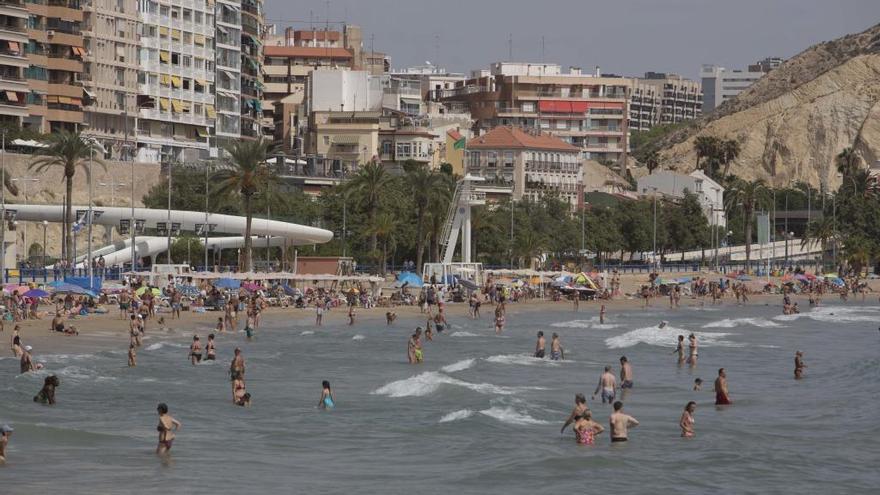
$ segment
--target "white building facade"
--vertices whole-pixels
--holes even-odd
[[[697,196],[709,224],[713,226],[726,227],[726,219],[724,207],[724,188],[701,171],[697,170],[689,174],[683,174],[666,171],[661,171],[641,177],[637,182],[637,191],[644,195],[652,195],[657,193],[670,198],[682,199],[687,191]]]

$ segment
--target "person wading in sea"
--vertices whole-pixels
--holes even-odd
[[[715,386],[716,398],[715,405],[729,405],[733,403],[730,398],[727,383],[725,368],[720,368],[718,372],[718,376],[715,381]]]
[[[623,412],[623,404],[621,401],[617,401],[613,404],[614,412],[609,418],[611,441],[612,443],[628,441],[628,428],[639,426],[639,421]]]

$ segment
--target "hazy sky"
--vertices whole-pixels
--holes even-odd
[[[389,53],[394,69],[421,64],[428,60],[458,73],[488,66],[491,62],[508,59],[508,39],[511,34],[514,61],[551,62],[590,69],[599,64],[603,72],[637,76],[646,71],[676,72],[695,79],[703,62],[739,68],[767,56],[791,57],[812,44],[863,30],[880,21],[880,0],[447,0],[329,0],[266,0],[267,21],[282,26],[307,27],[311,17],[322,28],[330,15],[331,28],[344,21],[362,26],[367,50],[372,33],[376,50]],[[544,36],[544,58],[540,46]]]

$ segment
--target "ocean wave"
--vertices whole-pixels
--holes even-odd
[[[446,373],[451,373],[455,372],[462,371],[471,367],[475,364],[475,359],[471,358],[453,363],[449,365],[442,367],[441,370]]]
[[[314,335],[315,333],[314,331],[308,330],[300,333],[301,337],[302,336]]]
[[[366,336],[359,334],[352,336],[352,340],[358,341],[360,340],[364,340]]]
[[[592,327],[593,329],[602,330],[615,329],[621,327],[621,325],[617,324],[593,324]]]
[[[451,337],[479,337],[480,335],[465,331],[457,331],[450,334]]]
[[[93,354],[45,354],[39,356],[40,360],[49,363],[65,363],[70,361],[79,360],[86,360],[91,359],[97,357]]]
[[[435,392],[443,385],[450,385],[465,388],[483,394],[512,395],[522,390],[535,388],[531,387],[505,387],[487,383],[472,383],[450,377],[438,372],[425,372],[408,378],[391,382],[372,392],[376,395],[384,395],[394,398],[427,396]]]
[[[453,422],[454,421],[465,419],[472,416],[474,414],[472,410],[468,409],[464,409],[452,412],[445,415],[439,420],[439,423]]]
[[[485,358],[486,361],[497,364],[520,365],[530,366],[539,365],[546,365],[555,366],[560,362],[542,358],[538,358],[525,354],[512,354],[510,355],[496,355]]]
[[[668,326],[661,329],[656,326],[637,329],[605,340],[606,345],[611,349],[632,347],[640,343],[650,345],[674,348],[676,344],[677,335],[687,335],[691,333],[695,333],[700,347],[742,347],[746,344],[735,343],[723,339],[734,334],[726,333],[692,332],[685,329]]]
[[[594,319],[586,320],[575,320],[564,322],[560,322],[554,323],[550,325],[551,327],[562,328],[590,328],[595,321],[598,321],[598,318]]]
[[[763,328],[767,328],[780,327],[781,325],[771,320],[763,318],[739,318],[735,319],[724,319],[708,323],[702,326],[705,328],[732,328],[743,325],[748,325]]]
[[[485,410],[481,410],[480,414],[490,417],[507,424],[518,425],[540,425],[551,424],[547,421],[541,420],[534,418],[526,413],[518,411],[510,407],[499,407],[495,406]]]
[[[147,346],[144,350],[148,351],[152,351],[162,349],[163,347],[188,348],[189,346],[185,344],[176,343],[172,342],[158,342]]]

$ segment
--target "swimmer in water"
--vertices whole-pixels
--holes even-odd
[[[233,403],[237,405],[244,405],[245,396],[247,396],[249,401],[250,395],[246,390],[246,386],[243,379],[237,379],[233,381]]]
[[[168,406],[161,402],[157,407],[157,411],[159,415],[159,422],[157,428],[159,435],[159,440],[156,452],[159,455],[167,454],[170,450],[175,437],[175,433],[182,425],[180,422],[168,414]]]
[[[349,322],[349,326],[350,326],[354,325],[356,317],[355,305],[350,303],[349,308],[348,314]]]
[[[22,374],[33,371],[37,369],[34,363],[31,355],[32,347],[28,345],[24,347],[24,349],[20,359],[20,373]]]
[[[443,332],[446,328],[448,324],[445,315],[443,308],[443,305],[439,305],[439,309],[437,314],[433,318],[434,325],[438,334]]]
[[[694,380],[694,384],[693,391],[701,391],[702,389],[702,385],[703,381],[701,378],[697,378]]]
[[[578,393],[575,397],[575,404],[574,408],[560,430],[560,433],[563,433],[566,428],[580,416],[589,410],[588,406],[587,406],[585,397],[582,393]]]
[[[415,331],[413,343],[414,349],[415,363],[423,363],[423,354],[421,338],[422,330],[419,328]]]
[[[697,362],[698,354],[698,345],[697,340],[695,334],[691,333],[688,337],[689,347],[689,351],[688,362],[692,367],[696,366]]]
[[[662,329],[666,327],[668,325],[668,321],[662,320],[658,326],[658,328]]]
[[[335,406],[335,402],[329,381],[325,380],[322,383],[322,391],[321,396],[319,400],[318,407],[325,409],[331,409]]]
[[[200,339],[198,335],[194,335],[193,340],[190,347],[190,356],[191,364],[195,365],[201,361],[202,357],[201,348],[201,344]]]
[[[797,350],[795,357],[795,364],[794,375],[795,379],[799,379],[803,378],[804,369],[807,367],[803,360],[803,351]]]
[[[5,464],[6,460],[6,453],[5,451],[8,444],[9,439],[14,429],[7,425],[2,425],[0,428],[0,465]]]
[[[128,367],[136,367],[137,356],[136,351],[136,347],[134,343],[130,343],[128,354]]]
[[[564,350],[561,345],[559,337],[557,333],[553,333],[551,343],[551,360],[564,360]]]
[[[386,312],[386,325],[392,325],[396,319],[397,317],[396,313],[394,312],[388,311],[390,312]]]
[[[537,334],[537,339],[534,357],[543,359],[545,356],[545,340],[543,331],[539,331]]]
[[[505,319],[506,307],[504,302],[502,302],[495,308],[495,330],[496,334],[501,334],[504,328],[505,324]]]
[[[691,438],[695,436],[694,425],[695,421],[693,415],[696,408],[696,402],[691,401],[686,404],[680,420],[679,425],[681,429],[681,437],[687,438]]]
[[[621,367],[620,372],[620,377],[621,381],[620,388],[623,389],[629,389],[633,388],[633,373],[631,365],[625,355],[620,358],[620,363]]]
[[[616,379],[611,370],[611,366],[605,366],[604,371],[600,378],[599,382],[591,398],[595,401],[595,396],[601,391],[602,404],[610,404],[614,402],[617,385]]]
[[[224,322],[223,317],[218,317],[218,321],[215,327],[215,331],[219,333],[223,333],[225,330],[225,326]]]
[[[673,353],[678,355],[678,360],[679,366],[685,362],[684,343],[684,335],[678,335],[677,343],[675,351]]]
[[[639,422],[634,418],[623,412],[623,404],[620,400],[613,403],[614,414],[613,412],[609,419],[611,443],[624,442],[628,441],[628,428],[638,426]]]
[[[33,398],[34,402],[50,405],[55,405],[55,390],[60,384],[60,380],[54,375],[50,375],[45,378],[43,386],[36,396]]]
[[[606,308],[604,304],[602,304],[600,308],[599,316],[600,320],[600,324],[604,324],[605,322]]]
[[[582,445],[593,445],[595,436],[602,433],[604,431],[604,427],[592,420],[591,411],[587,410],[583,414],[579,416],[573,428],[576,436],[576,443]]]
[[[726,373],[724,368],[720,368],[718,371],[718,376],[715,381],[715,386],[716,398],[715,405],[730,405],[732,402],[729,396],[729,392],[727,384]]]
[[[216,350],[214,341],[215,337],[213,333],[208,335],[208,339],[205,348],[206,353],[205,360],[215,361],[216,357]]]

